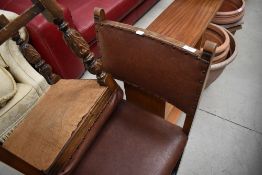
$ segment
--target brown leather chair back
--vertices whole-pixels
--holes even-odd
[[[187,114],[193,116],[196,110],[198,103],[210,65],[210,60],[212,56],[212,51],[206,53],[189,47],[179,42],[152,32],[141,29],[128,25],[106,20],[102,20],[101,17],[96,19],[96,25],[97,37],[102,57],[103,70],[113,75],[112,77],[142,88],[152,94],[160,97],[175,105]]]

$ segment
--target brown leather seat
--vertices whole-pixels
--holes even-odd
[[[82,159],[72,174],[81,175],[128,175],[151,175],[156,174],[161,175],[166,174],[164,175],[170,174],[176,163],[179,159],[186,143],[187,137],[183,132],[181,128],[166,121],[127,102],[123,101],[117,108],[94,142],[87,152],[82,155]],[[97,164],[102,167],[98,169]]]

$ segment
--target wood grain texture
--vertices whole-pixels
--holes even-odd
[[[99,86],[95,80],[60,80],[59,82],[51,87],[47,93],[40,101],[36,107],[29,113],[27,117],[17,128],[4,143],[3,147],[35,167],[40,170],[46,171],[52,165],[53,168],[58,169],[69,158],[81,141],[81,135],[85,135],[91,124],[96,120],[94,117],[99,116],[103,102],[108,100],[112,91],[105,87]],[[66,156],[59,161],[55,161],[60,153],[68,143],[74,143],[66,152]],[[77,133],[79,140],[72,140]],[[80,137],[77,131],[81,131]],[[100,104],[99,108],[95,107]],[[53,165],[54,161],[57,166]],[[84,124],[84,128],[80,127]]]
[[[190,46],[195,46],[195,45],[201,37],[201,36],[206,29],[208,25],[222,4],[223,0],[176,0],[150,25],[147,29],[167,36],[173,38]]]

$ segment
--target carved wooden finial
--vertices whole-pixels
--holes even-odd
[[[211,62],[213,57],[214,57],[217,46],[217,44],[213,42],[209,41],[206,41],[203,48],[203,52],[201,57],[205,60],[209,62]]]
[[[100,8],[97,8],[97,6],[94,10],[94,19],[95,23],[98,23],[103,21],[104,19],[105,21],[105,13],[104,9]]]
[[[61,77],[57,75],[52,72],[52,69],[50,65],[45,63],[45,62],[41,57],[40,55],[34,48],[31,44],[29,44],[23,40],[18,32],[12,36],[12,40],[15,41],[19,48],[22,54],[29,63],[46,79],[49,84],[53,84],[57,82],[60,78]],[[4,15],[0,15],[0,26],[1,28],[5,26],[9,23],[9,21]]]

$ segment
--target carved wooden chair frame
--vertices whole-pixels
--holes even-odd
[[[0,24],[4,29],[0,30],[0,44],[1,44],[11,37],[19,46],[23,54],[29,63],[33,64],[35,68],[40,69],[47,79],[52,84],[59,80],[58,76],[52,73],[51,68],[42,61],[40,55],[35,51],[31,45],[22,40],[17,31],[26,24],[32,19],[39,14],[42,13],[49,21],[54,23],[58,28],[63,33],[64,39],[69,46],[76,55],[81,58],[84,64],[86,69],[93,74],[97,75],[97,80],[100,85],[112,87],[115,86],[115,83],[111,76],[103,71],[102,66],[101,60],[95,59],[94,55],[91,51],[86,41],[82,37],[78,31],[69,27],[68,23],[64,21],[63,13],[61,9],[57,3],[53,0],[31,0],[35,4],[27,10],[16,19],[10,23],[8,21],[4,16],[0,16]],[[18,157],[7,150],[0,146],[0,160],[25,174],[37,174],[41,175],[46,173],[39,170]],[[201,58],[210,62],[214,54],[215,46],[209,43],[205,47],[203,52]],[[103,10],[99,9],[95,11],[95,23],[101,23],[106,18]],[[193,120],[193,116],[187,116],[184,126],[184,132],[188,134]]]

